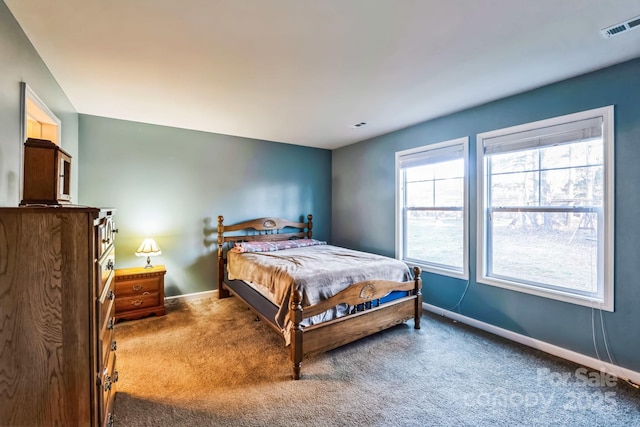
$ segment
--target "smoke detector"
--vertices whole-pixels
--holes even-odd
[[[621,23],[612,26],[601,30],[602,35],[606,38],[611,38],[609,37],[615,36],[632,29],[636,28],[640,26],[640,16],[637,16]]]

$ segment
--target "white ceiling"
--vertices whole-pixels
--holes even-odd
[[[599,30],[640,14],[640,0],[170,0],[4,0],[79,113],[332,149],[437,117],[640,56],[640,30],[636,29],[605,40]],[[365,121],[367,125],[353,130],[350,125]]]

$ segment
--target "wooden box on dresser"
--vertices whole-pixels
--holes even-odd
[[[116,361],[114,282],[115,259],[114,242],[115,233],[114,210],[71,206],[37,207],[0,208],[0,426],[109,426],[113,424],[113,405],[117,380]]]

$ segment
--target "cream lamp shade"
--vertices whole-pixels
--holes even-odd
[[[136,256],[147,256],[147,263],[144,268],[153,268],[150,261],[150,256],[156,256],[161,255],[162,252],[160,248],[154,240],[150,238],[145,238],[139,247],[135,252]]]

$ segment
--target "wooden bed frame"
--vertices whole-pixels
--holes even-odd
[[[290,355],[293,368],[292,378],[296,380],[300,378],[303,357],[333,349],[404,322],[414,318],[414,329],[419,329],[422,312],[421,271],[420,267],[413,267],[414,280],[403,282],[397,282],[385,280],[370,280],[356,283],[328,299],[311,306],[302,307],[302,293],[298,290],[293,290],[290,300],[290,317],[294,323],[290,333]],[[312,215],[307,215],[308,222],[295,222],[279,218],[260,218],[228,226],[223,224],[224,216],[218,216],[218,283],[219,299],[234,295],[246,303],[257,316],[282,335],[280,327],[276,324],[275,319],[278,307],[252,287],[240,280],[229,280],[226,275],[226,257],[225,244],[243,241],[277,241],[295,238],[312,238]],[[309,326],[302,326],[302,320],[321,313],[341,303],[349,304],[350,314],[331,320]],[[392,291],[408,291],[408,295],[385,303],[379,300]],[[230,236],[225,236],[225,232],[237,232]]]

